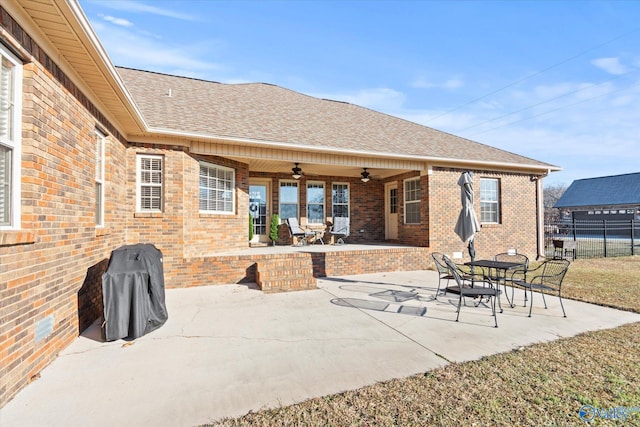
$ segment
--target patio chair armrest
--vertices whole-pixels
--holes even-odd
[[[506,280],[511,281],[520,280],[515,276],[520,276],[523,280],[525,279],[528,272],[529,271],[525,268],[516,268],[518,269],[509,270],[509,277],[506,277]]]
[[[474,284],[489,283],[493,288],[494,284],[494,279],[489,276],[485,270],[481,268],[475,267],[473,274],[469,271],[464,271],[466,270],[459,269],[459,273],[461,277],[461,279],[467,282],[473,282]]]

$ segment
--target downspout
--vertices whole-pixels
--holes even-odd
[[[532,175],[530,178],[531,181],[536,183],[536,237],[537,253],[536,260],[546,257],[544,241],[544,209],[543,178],[549,175],[550,170],[546,170],[548,171],[542,175]]]

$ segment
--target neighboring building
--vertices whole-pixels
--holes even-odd
[[[101,314],[101,278],[112,250],[130,243],[154,243],[164,254],[165,283],[169,287],[256,281],[265,289],[280,289],[300,287],[322,275],[428,268],[430,251],[454,252],[466,249],[453,231],[460,207],[460,190],[456,182],[463,170],[475,172],[476,205],[482,228],[476,239],[477,253],[491,255],[513,248],[533,258],[543,252],[542,217],[542,178],[557,167],[347,103],[318,99],[269,84],[229,85],[112,66],[76,0],[4,0],[0,6],[0,392],[0,408]],[[335,216],[349,216],[351,224],[350,242],[395,242],[413,246],[398,250],[327,253],[320,260],[309,253],[288,254],[286,275],[278,257],[224,254],[248,248],[248,221],[250,209],[256,216],[257,239],[266,239],[269,214],[295,216],[308,225],[322,229]],[[291,171],[298,164],[303,176],[294,180]],[[366,171],[371,175],[367,183],[361,179]]]
[[[634,173],[576,180],[567,189],[553,207],[561,209],[561,220],[568,220],[640,220],[640,172]]]

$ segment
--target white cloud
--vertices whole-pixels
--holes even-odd
[[[601,69],[610,74],[617,75],[624,74],[628,72],[628,68],[622,64],[620,62],[619,58],[615,57],[609,57],[607,58],[600,58],[592,60],[591,63],[595,66]]]
[[[198,21],[201,19],[196,16],[191,15],[142,3],[138,1],[122,0],[112,0],[108,1],[103,1],[99,2],[100,6],[115,10],[156,15],[187,21]]]
[[[545,181],[545,185],[553,184],[568,185],[576,179],[619,174],[640,171],[640,145],[638,141],[640,130],[637,118],[640,114],[640,82],[621,81],[616,83],[610,81],[603,84],[591,84],[583,82],[567,82],[529,87],[521,87],[486,100],[492,110],[488,109],[484,102],[477,102],[450,112],[429,110],[402,111],[388,112],[412,121],[540,161],[562,167],[564,171],[552,173]],[[547,103],[540,102],[555,97],[560,98]]]
[[[220,64],[202,59],[211,57],[211,50],[220,46],[220,42],[212,41],[203,41],[199,44],[193,43],[188,45],[172,45],[145,34],[137,33],[126,27],[95,23],[94,28],[109,53],[112,62],[116,65],[174,74],[179,70],[185,76],[203,78],[206,71],[217,71],[223,68]],[[188,74],[183,70],[189,70]]]
[[[115,25],[126,27],[129,27],[134,26],[132,25],[134,24],[127,20],[122,18],[118,18],[108,15],[100,15],[104,20],[109,22]]]
[[[456,76],[441,82],[434,82],[421,78],[415,79],[410,85],[411,87],[419,89],[441,89],[454,90],[460,88],[464,86],[464,81],[460,77]]]

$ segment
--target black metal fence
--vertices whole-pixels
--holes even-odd
[[[619,256],[640,255],[640,221],[634,220],[581,220],[545,222],[545,248],[547,257],[562,256],[566,255],[564,248],[557,248],[565,242],[571,242],[564,245],[572,250],[575,245],[575,258],[584,258],[613,257]],[[554,245],[554,240],[561,241]]]

